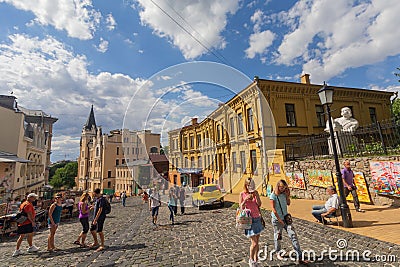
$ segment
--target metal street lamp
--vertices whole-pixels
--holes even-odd
[[[321,102],[323,106],[327,106],[326,107],[328,118],[329,129],[331,140],[331,144],[333,152],[335,162],[336,172],[336,176],[339,189],[340,197],[340,208],[344,227],[348,228],[352,228],[353,226],[350,210],[348,205],[346,199],[344,191],[343,183],[338,156],[334,133],[333,129],[330,106],[333,102],[333,95],[334,89],[326,85],[325,81],[323,86],[318,92],[319,97]]]

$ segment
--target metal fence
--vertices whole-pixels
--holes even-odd
[[[344,157],[358,157],[372,155],[391,155],[400,153],[400,117],[395,117],[385,121],[379,122],[358,128],[355,132],[347,132],[341,131],[335,133],[335,140],[339,156]],[[331,142],[329,133],[321,133],[323,134],[309,136],[288,144],[285,144],[285,155],[287,160],[312,159],[329,157],[332,153]]]

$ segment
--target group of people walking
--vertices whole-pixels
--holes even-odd
[[[274,250],[277,260],[284,260],[286,256],[281,249],[282,235],[283,230],[286,231],[291,241],[293,248],[296,253],[299,264],[303,264],[307,265],[309,261],[304,259],[298,238],[294,228],[291,216],[288,211],[288,207],[291,203],[290,190],[285,180],[279,180],[269,198],[271,207],[271,222],[273,230]],[[246,178],[244,185],[243,190],[240,194],[239,199],[239,208],[250,210],[250,215],[252,219],[251,229],[245,230],[245,234],[250,240],[249,267],[257,266],[261,266],[258,259],[259,249],[259,238],[261,233],[264,229],[262,222],[263,218],[260,209],[262,202],[259,194],[255,187],[255,181],[251,178]],[[330,199],[322,206],[313,206],[312,214],[319,222],[326,223],[325,217],[339,208],[339,202],[335,187],[331,186],[326,189]],[[346,159],[342,173],[342,177],[345,190],[345,196],[352,192],[355,208],[357,212],[365,212],[361,209],[357,195],[356,188],[354,181],[354,174],[350,167],[350,162]]]
[[[105,249],[103,228],[106,217],[106,200],[101,193],[101,189],[95,189],[93,193],[95,200],[93,204],[91,204],[91,198],[88,192],[82,195],[78,204],[79,219],[82,226],[82,230],[77,239],[73,243],[83,247],[96,248],[96,252]],[[17,233],[20,235],[17,241],[16,248],[12,256],[17,256],[23,253],[20,248],[25,235],[27,237],[28,247],[27,252],[36,252],[40,250],[40,248],[33,245],[33,236],[37,228],[35,219],[36,213],[32,203],[38,198],[38,195],[34,193],[30,193],[20,207],[20,211],[25,215],[26,220],[18,224]],[[63,198],[62,194],[56,194],[48,212],[48,218],[47,222],[49,230],[47,251],[51,252],[59,250],[55,245],[55,236],[61,220],[62,210],[62,202]],[[86,238],[89,231],[90,230],[94,242],[90,245],[86,244]],[[89,225],[89,214],[93,209],[93,218],[90,228]],[[97,233],[100,238],[100,243],[97,237]]]

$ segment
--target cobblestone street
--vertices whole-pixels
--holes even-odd
[[[199,210],[195,208],[186,208],[186,214],[176,216],[175,225],[171,225],[168,220],[169,212],[164,202],[160,210],[159,226],[153,226],[147,204],[143,204],[139,198],[129,198],[125,208],[119,203],[112,203],[112,211],[105,223],[106,250],[99,252],[85,248],[81,248],[72,244],[81,231],[81,225],[76,218],[61,224],[56,235],[56,246],[62,251],[50,253],[46,252],[48,230],[42,229],[34,238],[34,244],[41,247],[40,253],[26,253],[27,244],[25,239],[22,245],[23,255],[16,257],[10,257],[15,248],[16,238],[9,238],[0,243],[0,254],[1,266],[248,266],[248,256],[249,240],[240,232],[235,229],[234,220],[235,211],[231,208]],[[314,262],[309,266],[399,266],[400,254],[400,246],[301,220],[295,218],[294,222],[300,241],[303,250],[314,250],[318,257],[324,249],[337,249],[337,240],[342,239],[347,241],[348,249],[358,250],[361,256],[363,251],[368,250],[372,252],[371,257],[378,255],[397,255],[397,262],[388,263],[376,262],[359,262],[331,261],[326,253],[322,260]],[[269,223],[269,214],[265,214],[267,226],[260,239],[260,245],[262,249],[267,248],[270,252],[273,248],[273,231]],[[292,261],[271,261],[268,256],[266,260],[261,263],[265,266],[296,266]],[[287,236],[283,234],[283,249],[290,251],[291,247]],[[87,241],[92,241],[90,234]]]

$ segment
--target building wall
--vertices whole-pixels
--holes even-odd
[[[213,182],[219,183],[226,191],[241,192],[245,177],[253,177],[259,188],[267,179],[267,162],[274,161],[274,155],[268,155],[266,150],[283,149],[285,143],[307,135],[318,134],[324,131],[326,119],[322,120],[321,125],[318,125],[317,112],[316,106],[321,105],[317,92],[323,86],[310,84],[308,79],[303,79],[303,83],[295,83],[255,79],[255,81],[209,115],[206,119],[201,122],[193,120],[191,125],[169,132],[170,158],[169,182],[181,181],[178,168],[187,168],[193,166],[198,166],[197,159],[201,156],[203,164],[201,167],[204,183]],[[334,103],[331,108],[333,118],[340,117],[340,108],[347,106],[351,107],[353,111],[353,117],[357,119],[361,125],[372,123],[369,112],[369,108],[375,108],[377,121],[390,118],[390,101],[391,93],[378,91],[339,87],[334,87]],[[293,105],[295,122],[292,126],[288,125],[286,104]],[[204,142],[198,147],[196,140],[199,135]],[[193,135],[194,139],[194,146],[190,148],[190,139]],[[256,170],[251,166],[255,158],[256,162]],[[242,124],[243,132],[238,131]],[[262,140],[263,132],[266,139]],[[191,163],[192,157],[196,162]],[[252,152],[256,157],[251,157]],[[178,147],[175,146],[178,139]],[[233,162],[235,157],[237,163]]]

